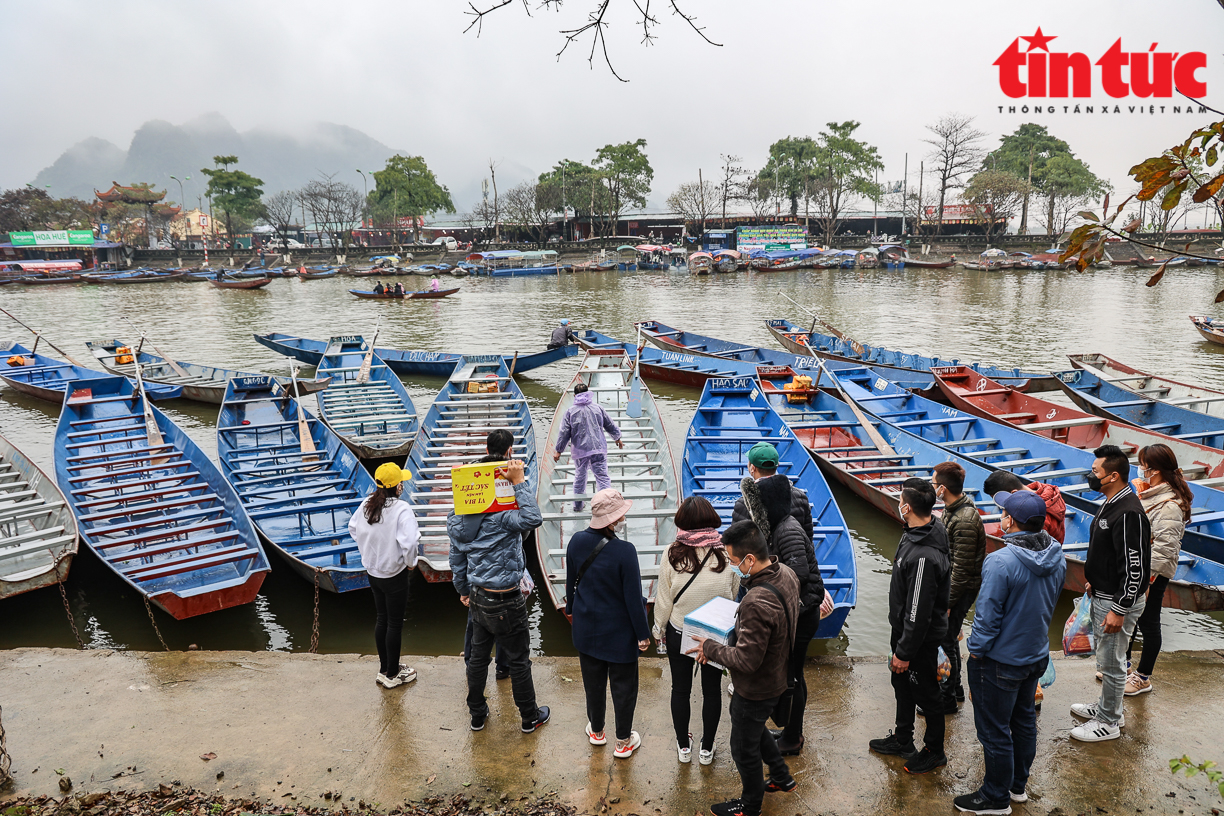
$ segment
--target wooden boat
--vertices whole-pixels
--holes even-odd
[[[324,269],[316,270],[304,269],[299,269],[297,276],[302,280],[308,280],[332,278],[339,274],[339,269]]]
[[[356,290],[350,289],[349,292],[359,298],[366,299],[398,300],[409,299],[438,299],[447,297],[459,291],[459,287],[449,288],[450,289],[410,291],[399,293],[376,293],[372,291]]]
[[[738,251],[724,249],[713,252],[713,257],[715,265],[715,270],[720,273],[728,273],[737,271],[739,267],[741,256]]]
[[[376,348],[375,352],[395,373],[404,376],[450,376],[457,362],[466,355],[444,352],[411,351],[383,348]],[[257,342],[284,355],[313,366],[318,365],[326,348],[326,342],[279,333],[253,336]],[[578,346],[568,345],[530,354],[507,354],[503,356],[508,365],[514,362],[515,373],[522,373],[578,354]]]
[[[1209,316],[1190,316],[1190,319],[1201,336],[1208,341],[1217,344],[1224,345],[1224,322],[1217,322],[1216,319]]]
[[[806,493],[812,508],[815,553],[826,589],[834,597],[834,612],[819,623],[816,638],[837,638],[857,597],[857,574],[853,544],[847,526],[823,476],[804,447],[768,403],[754,378],[713,378],[707,382],[687,434],[682,470],[682,489],[685,496],[700,495],[712,502],[725,526],[730,520],[735,501],[741,496],[740,482],[747,473],[747,452],[756,442],[769,441],[779,452],[778,472],[790,478],[794,485]]]
[[[1212,416],[1142,395],[1100,378],[1086,370],[1074,369],[1056,374],[1067,396],[1086,412],[1107,419],[1166,434],[1179,439],[1190,440],[1211,448],[1224,449],[1224,418]]]
[[[458,286],[453,288],[434,290],[424,290],[408,292],[406,296],[410,299],[437,299],[444,298],[456,293],[460,290]]]
[[[137,284],[164,282],[177,280],[182,276],[176,273],[153,273],[147,274],[120,275],[101,278],[95,282],[106,285]]]
[[[712,272],[714,264],[713,258],[709,252],[698,251],[690,254],[688,257],[688,267],[691,275],[708,275]]]
[[[359,335],[331,337],[316,374],[332,378],[331,385],[318,396],[319,416],[359,458],[366,459],[406,456],[411,447],[418,429],[417,413],[411,398],[398,378]]]
[[[102,341],[87,341],[86,345],[108,373],[134,377],[137,362],[142,366],[142,375],[147,383],[163,384],[182,387],[181,396],[186,399],[213,404],[222,404],[227,382],[236,377],[260,376],[260,374],[181,361],[172,361],[157,355],[143,351],[144,340],[132,347],[120,340],[113,339]],[[330,378],[321,377],[313,380],[299,381],[298,386],[303,395],[326,389]]]
[[[1083,525],[1091,522],[1102,496],[1089,490],[1083,479],[1091,471],[1093,453],[1026,433],[1006,424],[982,419],[908,392],[867,371],[844,370],[835,374],[847,396],[861,406],[863,412],[880,420],[878,427],[887,440],[896,438],[885,433],[889,426],[921,437],[946,451],[945,458],[958,457],[970,478],[973,473],[966,459],[988,468],[1009,470],[1024,478],[1058,485],[1068,505],[1064,550],[1068,561],[1067,589],[1083,592],[1083,561],[1087,545],[1087,530]],[[1224,608],[1224,570],[1218,567],[1224,559],[1224,526],[1219,522],[1224,494],[1191,482],[1196,509],[1183,540],[1183,552],[1175,578],[1165,595],[1164,606],[1199,611]],[[915,452],[913,446],[904,450],[893,444],[899,453]]]
[[[939,261],[921,258],[921,257],[916,258],[906,254],[899,258],[907,267],[942,269],[951,268],[956,262],[951,260],[943,261]]]
[[[989,419],[1003,421],[1028,432],[1038,434],[1081,449],[1090,450],[1111,443],[1133,454],[1146,445],[1163,442],[1172,449],[1187,479],[1224,478],[1224,451],[1123,423],[1090,415],[1082,411],[1018,392],[962,366],[948,368],[938,367],[932,369],[941,390],[950,403],[958,409]]]
[[[22,345],[9,341],[1,341],[0,346],[0,380],[17,392],[60,405],[63,401],[66,392],[78,380],[105,377],[104,373],[65,362],[33,352]],[[173,399],[181,396],[182,386],[146,383],[146,392],[151,400]],[[19,357],[32,362],[32,365],[14,365],[6,361],[14,357]]]
[[[491,430],[505,428],[514,436],[512,455],[525,462],[528,487],[534,494],[539,474],[536,457],[536,440],[526,399],[512,377],[504,359],[498,355],[474,355],[461,357],[424,417],[406,467],[411,474],[403,494],[412,504],[421,531],[419,568],[426,579],[432,582],[450,581],[449,540],[446,528],[447,516],[454,507],[450,476],[452,467],[475,462],[486,455],[486,436]]]
[[[559,611],[565,608],[566,580],[565,554],[571,535],[588,527],[591,517],[589,502],[595,490],[593,478],[582,493],[573,492],[574,465],[568,449],[555,464],[552,457],[565,415],[574,404],[574,386],[583,382],[621,430],[624,449],[609,444],[607,465],[612,485],[634,504],[627,517],[627,533],[622,537],[634,544],[638,552],[643,596],[653,603],[661,558],[675,538],[674,516],[679,504],[679,485],[665,426],[650,391],[640,382],[640,416],[632,417],[628,412],[633,379],[633,362],[623,349],[590,350],[557,405],[541,460],[537,499],[545,522],[536,532],[537,551],[552,602]],[[578,500],[586,503],[583,511],[575,512],[572,505]]]
[[[391,291],[379,292],[363,290],[350,289],[349,293],[361,299],[394,300],[401,300],[406,297],[406,293],[398,293]]]
[[[947,360],[863,345],[848,337],[816,333],[813,328],[806,329],[788,320],[774,319],[765,321],[767,328],[783,347],[797,354],[805,350],[815,356],[827,359],[840,360],[905,371],[928,371],[935,366],[963,365],[957,360]],[[969,367],[996,380],[1032,393],[1059,389],[1053,375],[1021,371],[1017,368],[1004,368],[974,362]]]
[[[227,279],[220,280],[210,279],[211,285],[217,288],[224,289],[257,289],[269,284],[272,279],[268,277],[245,280]]]
[[[76,521],[56,483],[7,439],[0,435],[0,600],[65,580],[78,547],[78,533]]]
[[[268,376],[237,377],[229,381],[217,421],[217,450],[222,472],[260,533],[303,579],[327,591],[338,593],[368,588],[368,580],[357,547],[348,531],[348,521],[361,503],[375,488],[374,481],[360,461],[326,425],[302,408],[290,389]]]
[[[16,282],[23,285],[49,285],[80,282],[81,278],[79,275],[48,275],[44,276],[36,276],[20,277],[16,279]]]
[[[1218,417],[1224,417],[1224,391],[1153,375],[1127,365],[1101,354],[1067,355],[1071,363],[1075,368],[1090,372],[1101,379],[1122,387],[1140,396],[1155,398],[1173,405]]]
[[[99,559],[130,587],[178,620],[254,601],[269,566],[257,536],[234,491],[205,453],[173,422],[145,400],[126,378],[116,377],[78,381],[64,403],[55,435],[56,477],[77,520],[81,537]]]

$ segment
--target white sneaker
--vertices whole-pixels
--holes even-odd
[[[404,663],[399,665],[400,670],[397,676],[402,679],[405,683],[415,681],[417,678],[417,671]]]
[[[684,747],[677,744],[678,758],[680,763],[688,764],[691,762],[692,752],[692,743],[693,737],[692,733],[688,733],[688,747]]]
[[[1019,793],[1012,791],[1009,793],[1011,801],[1019,803],[1027,802],[1029,798],[1026,790]]]
[[[1072,729],[1070,735],[1072,739],[1085,742],[1094,742],[1118,739],[1120,735],[1120,728],[1092,719]]]
[[[639,732],[631,731],[631,735],[628,742],[622,746],[618,745],[614,751],[614,758],[623,759],[631,757],[636,750],[641,746],[642,742]]]
[[[588,721],[585,727],[585,731],[591,744],[593,745],[600,746],[606,745],[607,741],[604,732],[594,733],[590,722]]]
[[[714,760],[716,750],[716,746],[708,751],[704,749],[700,749],[699,754],[699,761],[701,765],[710,765]]]
[[[1073,715],[1088,720],[1096,720],[1098,713],[1098,707],[1097,703],[1085,704],[1078,703],[1072,705],[1070,710]],[[1120,728],[1125,727],[1125,717],[1124,713],[1120,717],[1116,727]]]
[[[383,674],[379,673],[376,679],[377,683],[387,689],[390,689],[410,682],[399,675],[389,678]]]

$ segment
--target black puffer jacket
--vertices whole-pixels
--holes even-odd
[[[964,493],[961,498],[946,506],[940,518],[945,527],[950,547],[951,577],[949,604],[952,608],[964,597],[975,599],[982,584],[982,568],[986,553],[986,534],[981,517],[971,497]]]
[[[769,543],[771,554],[795,573],[800,585],[800,605],[803,610],[819,606],[824,599],[825,589],[811,539],[791,514],[792,503],[791,484],[785,476],[776,476],[756,481],[747,476],[741,483],[744,503],[750,517]]]
[[[919,647],[941,643],[946,635],[948,623],[950,575],[949,548],[946,530],[939,518],[919,527],[905,527],[893,564],[889,593],[889,621],[891,629],[890,643],[897,658],[907,661],[913,659]]]
[[[790,513],[800,525],[810,542],[813,538],[813,519],[809,500],[805,492],[793,486],[785,475],[775,474],[774,476],[766,477],[759,481],[763,483],[772,480],[783,480],[790,486],[791,496],[791,502]],[[743,498],[739,498],[733,508],[732,521],[752,520]]]

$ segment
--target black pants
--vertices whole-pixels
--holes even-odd
[[[380,673],[389,678],[395,677],[398,673],[402,642],[402,632],[409,591],[410,570],[406,569],[391,578],[368,577],[376,609],[375,638],[380,661]]]
[[[694,677],[698,665],[692,656],[681,654],[681,633],[669,623],[666,628],[666,647],[672,683],[671,692],[671,713],[678,746],[689,745],[689,727],[691,716],[691,696]],[[722,672],[709,664],[700,666],[702,699],[702,730],[700,743],[703,750],[712,750],[721,715],[722,696],[721,691]]]
[[[910,663],[908,671],[891,674],[891,680],[897,703],[895,734],[903,744],[913,740],[915,727],[915,706],[920,705],[928,713],[924,738],[925,747],[934,753],[942,754],[944,749],[945,719],[942,713],[940,690],[937,675],[937,642],[920,646]]]
[[[524,724],[534,723],[539,715],[531,671],[530,650],[530,636],[524,598],[517,588],[506,592],[492,592],[473,586],[470,591],[470,608],[473,627],[472,649],[467,661],[468,694],[467,701],[470,712],[474,717],[488,715],[488,705],[484,694],[492,648],[495,642],[500,652],[504,653],[509,667],[514,701],[520,712]]]
[[[464,651],[464,656],[465,664],[469,661],[471,653],[473,640],[473,627],[471,610],[469,609],[468,619],[465,632]],[[495,666],[497,674],[509,672],[507,661],[503,650],[496,649]]]
[[[958,691],[963,698],[964,692],[962,673],[963,664],[958,637],[960,634],[969,609],[976,600],[977,592],[962,594],[954,606],[950,609],[947,634],[942,645],[950,663],[950,675],[942,685],[942,696],[945,703],[953,707],[956,703],[956,696]]]
[[[808,695],[804,669],[809,645],[819,625],[820,619],[820,610],[818,605],[802,610],[797,618],[795,645],[791,655],[788,671],[794,680],[794,689],[788,722],[776,724],[783,726],[783,741],[789,746],[797,745],[803,737],[803,719]]]
[[[731,731],[730,736],[730,750],[741,779],[742,787],[741,800],[745,816],[756,816],[760,813],[765,791],[765,782],[761,768],[763,763],[769,766],[771,778],[782,781],[790,777],[789,769],[772,735],[766,727],[766,723],[778,703],[778,697],[758,701],[744,699],[737,691],[732,696],[730,704]]]
[[[1161,613],[1165,591],[1170,580],[1166,577],[1159,575],[1150,583],[1145,607],[1137,622],[1136,630],[1132,634],[1127,651],[1128,664],[1137,634],[1142,636],[1142,649],[1139,663],[1134,669],[1140,674],[1150,678],[1162,646]]]
[[[610,684],[617,740],[628,740],[631,735],[639,687],[638,664],[636,660],[630,663],[613,663],[599,659],[587,654],[579,653],[580,665],[586,698],[587,716],[593,732],[599,733],[605,730],[607,695]]]

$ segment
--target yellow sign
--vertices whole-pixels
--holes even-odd
[[[463,515],[498,512],[518,508],[513,485],[506,478],[506,462],[493,462],[452,467],[452,491],[456,515]]]

